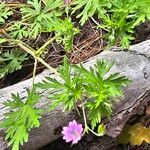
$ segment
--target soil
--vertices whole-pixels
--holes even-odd
[[[99,31],[94,28],[94,23],[90,20],[82,27],[81,32],[75,39],[74,42],[74,46],[72,52],[68,54],[67,55],[70,60],[71,63],[78,63],[83,61],[99,53],[104,49],[107,44],[105,40],[104,42],[102,38],[101,38],[104,33],[103,31],[99,30]],[[61,138],[54,141],[48,145],[40,149],[41,150],[99,150],[101,146],[99,145],[101,138],[97,138],[91,134],[87,134],[78,144],[72,146],[69,142],[69,144],[66,144],[64,140]],[[32,77],[32,70],[34,62],[32,58],[31,58],[27,61],[26,61],[22,69],[6,76],[5,78],[0,80],[0,89],[14,84]],[[55,43],[53,43],[53,45],[48,47],[47,53],[45,54],[45,58],[46,62],[50,64],[53,67],[58,67],[62,62],[64,55],[66,54],[63,48],[59,45]],[[106,143],[106,145],[107,149],[102,149],[105,150],[150,150],[150,146],[147,144],[142,145],[138,147],[132,147],[129,145],[124,145],[116,144],[118,143],[113,141],[117,139],[112,139],[108,137],[106,137],[106,142],[110,142],[111,144]],[[138,26],[135,30],[135,40],[131,43],[134,44],[139,43],[146,40],[150,39],[150,22],[146,22]],[[45,41],[49,35],[45,34],[42,34],[38,41],[32,41],[36,48],[37,43],[42,45]],[[43,71],[44,67],[40,64],[38,64],[37,70],[37,74]]]
[[[135,31],[135,39],[132,44],[134,44],[142,42],[146,40],[150,39],[150,21],[145,21],[147,22],[143,23],[136,28]]]
[[[105,148],[101,148],[102,146],[103,145],[99,145],[100,139],[94,139],[94,136],[91,141],[89,141],[85,139],[84,139],[81,141],[76,145],[67,144],[63,141],[60,139],[59,139],[48,145],[40,149],[41,150],[150,150],[150,145],[148,144],[144,144],[140,146],[136,146],[132,147],[129,145],[128,144],[124,145],[118,144],[119,145],[115,144],[114,144],[111,146],[106,146]],[[109,145],[109,140],[108,143]]]

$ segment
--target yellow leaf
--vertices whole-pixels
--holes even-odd
[[[144,142],[149,143],[150,145],[150,128],[148,128],[144,126],[142,125],[144,124],[138,123],[132,126],[128,125],[127,124],[124,128],[122,132],[119,136],[118,138],[118,142],[122,144],[126,144],[130,142],[132,146],[133,145],[140,145]]]
[[[131,134],[130,141],[131,145],[141,145],[143,142],[144,140],[146,143],[150,143],[150,129],[145,127],[140,123],[138,123],[136,124],[129,129],[128,133]]]

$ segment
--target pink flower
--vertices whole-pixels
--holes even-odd
[[[64,0],[64,3],[67,5],[71,3],[71,0]]]
[[[66,140],[67,143],[72,141],[72,145],[73,144],[79,143],[78,142],[81,138],[83,130],[82,124],[78,124],[74,119],[72,122],[70,120],[69,125],[68,127],[63,127],[62,135],[63,133],[63,136],[64,134],[63,139]]]

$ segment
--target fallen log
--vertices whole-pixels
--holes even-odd
[[[150,40],[132,46],[127,50],[119,48],[114,48],[103,52],[87,60],[82,64],[87,68],[95,64],[96,60],[102,59],[106,59],[110,61],[115,61],[115,66],[111,69],[110,73],[115,72],[119,72],[123,75],[127,76],[130,79],[134,82],[128,87],[124,89],[125,95],[123,99],[122,97],[119,103],[115,104],[113,114],[107,126],[107,134],[111,137],[116,137],[121,131],[123,127],[130,117],[137,113],[141,111],[144,107],[150,100],[150,44]],[[70,112],[62,112],[62,107],[60,106],[55,110],[44,115],[41,119],[41,126],[32,130],[30,134],[29,141],[22,146],[21,150],[35,150],[43,146],[60,137],[60,134],[56,133],[57,129],[67,124],[69,120],[72,120],[76,115]],[[11,93],[15,94],[18,93],[23,100],[26,96],[26,89],[30,88],[32,84],[32,79],[28,80],[24,81],[11,86],[0,90],[0,121],[4,118],[3,114],[9,110],[4,107],[3,103],[11,98]],[[52,76],[58,78],[47,70],[43,71],[43,72],[36,76],[35,81],[36,83],[41,81],[46,76]],[[7,148],[7,144],[4,138],[4,131],[0,128],[0,150],[3,150]],[[47,101],[44,96],[39,103],[38,106],[43,108],[47,107]],[[47,91],[45,91],[45,95],[48,95]]]

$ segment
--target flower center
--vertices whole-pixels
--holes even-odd
[[[79,135],[80,134],[76,131],[72,131],[73,136],[78,137]]]

